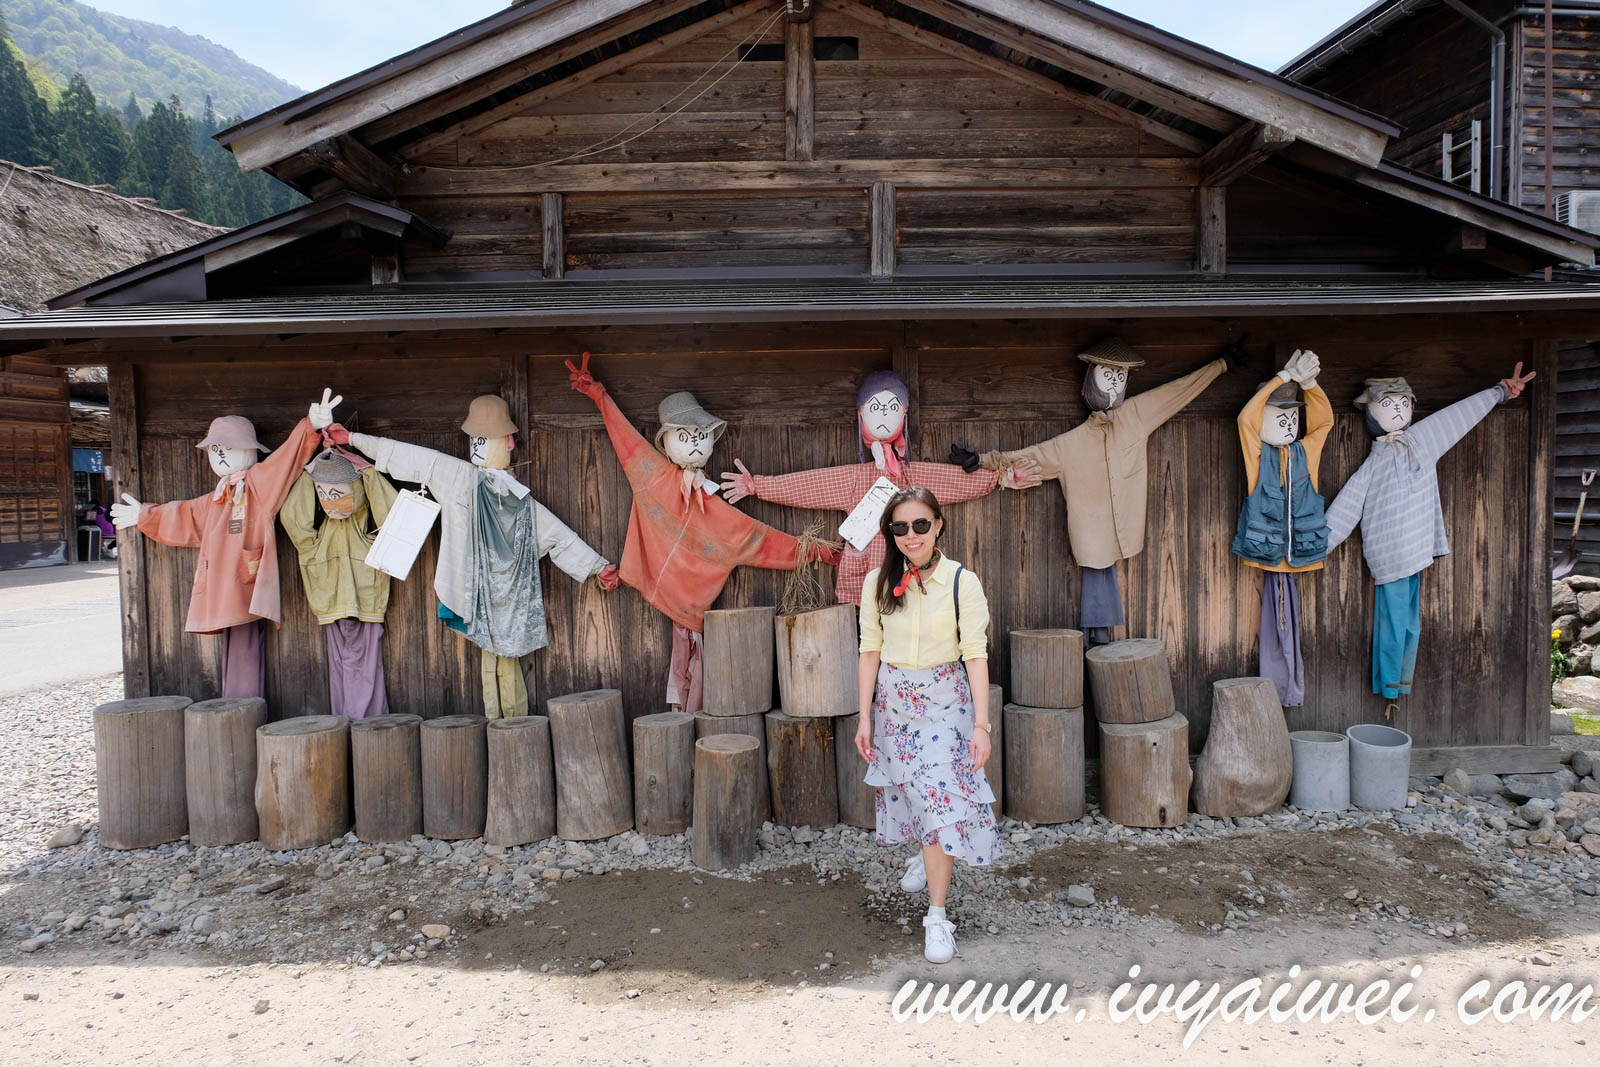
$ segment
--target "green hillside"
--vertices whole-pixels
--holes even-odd
[[[206,39],[172,28],[105,13],[73,0],[0,0],[0,7],[13,39],[33,70],[47,72],[59,86],[65,86],[75,72],[83,74],[103,104],[123,107],[131,91],[144,112],[175,96],[193,113],[198,114],[208,94],[218,114],[253,116],[303,94],[301,90]]]

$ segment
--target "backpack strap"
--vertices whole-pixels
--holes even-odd
[[[960,578],[965,566],[959,566],[953,580],[953,598],[955,613],[955,617],[957,628],[957,639],[959,645],[960,637],[960,603],[959,599],[960,585]]]

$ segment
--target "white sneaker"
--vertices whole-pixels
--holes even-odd
[[[939,919],[930,915],[924,917],[923,922],[925,929],[925,942],[924,957],[931,963],[940,964],[949,962],[956,953],[954,934],[955,924],[946,919]]]
[[[927,880],[925,864],[920,850],[907,863],[907,870],[899,883],[901,890],[910,893],[916,893],[925,889],[927,885]]]

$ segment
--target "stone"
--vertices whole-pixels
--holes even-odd
[[[1498,775],[1490,774],[1476,774],[1471,776],[1470,787],[1468,793],[1472,796],[1484,797],[1497,796],[1503,792],[1503,784],[1501,779]]]
[[[816,834],[811,828],[802,826],[794,830],[793,835],[793,839],[796,843],[803,844],[811,843],[816,840]]]
[[[80,843],[84,835],[84,830],[77,823],[69,823],[56,830],[46,842],[46,847],[53,849],[68,847]]]
[[[426,938],[442,940],[449,937],[451,933],[451,929],[448,925],[440,924],[426,924],[420,927],[420,931]]]
[[[1443,779],[1443,786],[1459,794],[1469,795],[1471,790],[1471,775],[1463,769],[1458,767],[1447,773]]]
[[[634,841],[630,847],[631,854],[636,857],[643,857],[648,855],[650,851],[649,844],[641,838]]]
[[[256,1001],[253,1007],[254,1014],[265,1014],[270,1008],[270,1000],[262,999]]]
[[[18,943],[18,947],[20,951],[31,954],[48,945],[54,941],[54,935],[47,933],[43,933]]]
[[[1572,707],[1591,712],[1600,712],[1600,677],[1590,676],[1571,676],[1554,683],[1552,699],[1563,707]]]
[[[1541,773],[1517,774],[1504,776],[1502,780],[1504,791],[1514,797],[1529,799],[1539,798],[1553,800],[1559,799],[1562,793],[1572,791],[1578,784],[1580,778],[1565,766],[1556,771]]]
[[[1556,618],[1552,626],[1552,635],[1557,644],[1564,649],[1572,646],[1576,641],[1581,622],[1575,614],[1569,614]]]
[[[1593,623],[1600,620],[1600,592],[1587,591],[1577,594],[1576,598],[1578,615],[1586,623]]]
[[[1559,800],[1562,804],[1573,808],[1585,817],[1600,817],[1600,794],[1595,793],[1574,791],[1562,794]]]
[[[1591,776],[1595,768],[1600,766],[1600,750],[1581,750],[1573,753],[1569,765],[1573,772],[1581,778]]]
[[[1578,643],[1591,646],[1600,641],[1600,622],[1585,624],[1578,632]]]
[[[1095,903],[1095,895],[1093,889],[1087,885],[1075,884],[1068,887],[1066,899],[1069,904],[1075,907],[1089,907]]]
[[[388,914],[388,920],[394,922],[403,922],[406,918],[406,912],[402,909],[397,909]]]
[[[1550,715],[1550,735],[1567,735],[1576,734],[1576,729],[1570,714],[1552,711]],[[1578,772],[1581,774],[1586,772]]]
[[[1576,615],[1579,611],[1579,600],[1577,594],[1566,581],[1554,581],[1552,585],[1552,591],[1551,610],[1553,618],[1559,618],[1566,615]]]
[[[190,924],[191,931],[200,935],[208,935],[215,932],[219,929],[219,923],[214,914],[204,913],[195,917]]]
[[[1570,575],[1563,580],[1575,593],[1600,591],[1600,577],[1585,575]]]

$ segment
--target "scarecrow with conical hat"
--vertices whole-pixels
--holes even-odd
[[[672,656],[666,702],[690,713],[700,709],[703,680],[701,656],[704,615],[718,596],[735,566],[745,565],[789,571],[814,558],[836,564],[837,551],[818,541],[809,545],[802,560],[799,540],[746,516],[717,495],[720,487],[703,474],[713,447],[726,428],[726,422],[707,413],[689,392],[676,392],[661,400],[658,410],[660,425],[652,445],[631,423],[589,370],[590,353],[583,354],[581,367],[567,361],[572,388],[589,397],[600,410],[609,437],[634,496],[619,577],[673,622]]]
[[[1037,465],[1040,478],[1058,480],[1066,506],[1070,551],[1082,570],[1079,624],[1089,645],[1109,642],[1111,628],[1126,621],[1114,566],[1120,561],[1138,555],[1144,545],[1148,474],[1147,443],[1150,434],[1190,403],[1223,372],[1243,363],[1242,347],[1230,344],[1220,357],[1187,375],[1130,398],[1126,396],[1130,371],[1145,364],[1121,337],[1101,339],[1078,354],[1088,368],[1080,389],[1090,417],[1078,426],[1046,442],[1018,450],[989,452],[982,457],[983,466],[997,470],[1028,459]]]
[[[298,478],[279,512],[279,522],[297,550],[304,594],[326,637],[331,713],[355,720],[388,713],[382,649],[383,626],[390,595],[390,575],[366,564],[366,557],[397,496],[394,486],[365,458],[340,447],[327,447],[315,457]]]
[[[519,659],[549,643],[538,563],[545,556],[577,582],[596,577],[604,589],[616,588],[616,569],[546,508],[508,470],[517,430],[504,399],[493,395],[474,397],[461,428],[469,439],[469,462],[420,446],[358,433],[336,435],[335,442],[351,444],[372,459],[377,469],[395,478],[423,484],[441,505],[441,539],[434,583],[440,619],[482,648],[482,683],[485,715],[492,717],[528,715],[528,697]]]

